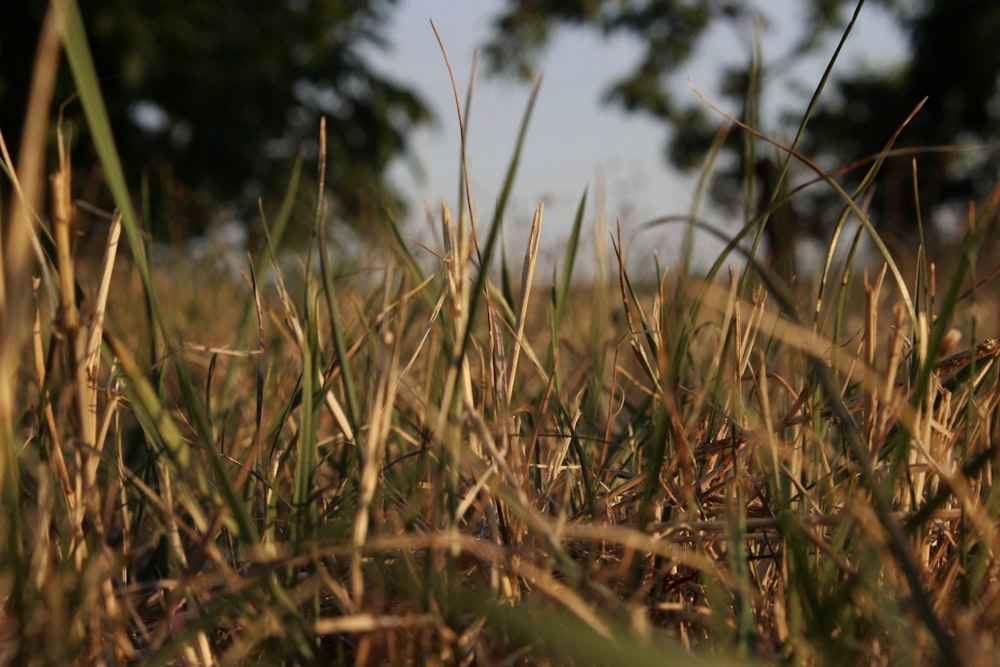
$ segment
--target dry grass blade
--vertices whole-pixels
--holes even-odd
[[[409,300],[404,301],[408,289],[405,273],[397,291],[397,307],[399,312],[394,320],[395,329],[388,329],[389,322],[379,338],[377,357],[378,368],[371,380],[371,395],[368,419],[369,430],[364,442],[365,450],[359,451],[360,463],[360,477],[358,481],[358,497],[353,534],[353,543],[357,550],[353,559],[351,571],[352,591],[356,605],[362,608],[365,588],[362,567],[363,549],[367,540],[372,507],[383,464],[383,454],[387,449],[396,398],[401,379],[400,364],[402,342],[406,339],[404,326],[407,320],[407,308]],[[389,309],[390,294],[393,272],[389,271],[385,278],[383,312]]]
[[[15,428],[19,403],[16,359],[31,334],[23,324],[30,320],[28,313],[29,299],[32,292],[29,268],[31,255],[29,248],[33,246],[40,265],[44,265],[35,236],[35,218],[43,198],[44,185],[43,172],[49,108],[54,87],[60,51],[60,36],[55,11],[49,7],[39,39],[17,168],[13,165],[0,127],[0,147],[6,172],[14,185],[16,196],[12,198],[7,219],[2,221],[0,237],[0,445],[4,450],[0,463],[0,501],[11,513],[13,523],[9,529],[17,533],[16,514],[13,509],[17,502],[17,467],[14,453],[17,447]]]
[[[370,614],[358,614],[350,616],[320,619],[313,624],[312,631],[318,635],[331,635],[369,633],[382,630],[414,629],[423,626],[436,626],[439,622],[436,616],[428,614],[413,616],[397,616],[389,615],[377,616]]]
[[[11,203],[0,255],[3,265],[0,274],[0,316],[10,324],[12,315],[19,312],[16,305],[28,291],[27,270],[32,253],[28,251],[31,246],[38,252],[35,224],[43,197],[45,152],[50,107],[58,69],[61,37],[57,14],[53,7],[48,7],[38,42],[32,75],[32,86],[25,113],[25,120],[16,170],[11,163],[6,144],[2,144],[4,162],[17,192]]]
[[[533,217],[522,269],[521,292],[513,336],[513,349],[511,354],[507,386],[506,399],[509,403],[513,395],[514,385],[517,374],[519,360],[527,321],[530,297],[533,284],[534,272],[537,259],[544,206],[540,204]]]

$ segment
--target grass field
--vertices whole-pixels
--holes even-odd
[[[767,217],[754,218],[707,274],[695,275],[684,255],[639,285],[621,260],[621,233],[597,224],[598,257],[577,257],[592,216],[583,202],[559,266],[537,266],[540,207],[529,243],[515,258],[500,251],[505,207],[523,137],[513,140],[510,172],[492,216],[476,218],[464,197],[434,213],[441,233],[432,252],[415,246],[396,228],[363,267],[329,263],[324,193],[316,192],[315,236],[291,269],[276,261],[291,205],[258,222],[269,244],[246,260],[245,280],[181,259],[154,266],[119,165],[89,57],[71,16],[65,46],[117,211],[98,227],[108,237],[103,257],[76,258],[73,247],[78,207],[65,158],[48,186],[4,155],[4,172],[16,195],[4,225],[0,331],[0,562],[0,662],[7,664],[664,664],[668,659],[716,664],[989,664],[999,657],[994,634],[1000,623],[998,450],[995,294],[983,282],[976,256],[996,216],[1000,193],[970,209],[967,237],[946,268],[921,257],[897,261],[881,246],[858,204],[865,192],[844,193],[841,250],[790,289],[758,261],[754,241]],[[608,280],[574,282],[574,267],[585,261],[607,268]],[[870,271],[858,271],[860,237],[875,239]],[[44,192],[52,202],[45,216],[34,214]],[[44,155],[41,137],[27,154]]]

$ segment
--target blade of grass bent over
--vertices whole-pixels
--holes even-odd
[[[769,143],[784,152],[788,152],[797,160],[812,171],[833,190],[866,228],[874,244],[883,258],[891,259],[891,254],[881,237],[873,227],[871,222],[854,200],[833,177],[840,171],[838,170],[827,172],[806,156],[744,124],[712,103],[704,94],[692,86],[692,90],[714,111],[737,125],[742,129]],[[889,262],[889,269],[892,274],[905,308],[912,321],[916,321],[915,308],[904,278],[895,263]],[[748,232],[746,226],[738,233],[736,238],[740,238]],[[735,247],[735,239],[727,247],[727,252]],[[714,273],[721,262],[721,258],[713,265]],[[789,299],[787,303],[794,305],[793,301]],[[773,283],[773,277],[766,282]]]
[[[442,39],[432,19],[430,23],[444,60],[449,76],[458,119],[460,136],[460,160],[458,198],[459,225],[458,230],[459,247],[464,247],[465,235],[465,224],[466,204],[468,204],[468,212],[472,230],[472,239],[476,246],[477,255],[479,251],[474,212],[472,208],[471,187],[469,175],[466,149],[469,118],[471,110],[471,104],[478,61],[478,50],[474,55],[466,97],[464,114],[460,102],[453,71]]]

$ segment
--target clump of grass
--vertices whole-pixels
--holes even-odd
[[[182,303],[202,308],[215,297],[204,283],[162,294],[128,198],[77,17],[70,2],[54,4],[66,27],[61,34],[117,205],[99,270],[81,273],[72,248],[75,206],[65,149],[50,188],[50,215],[39,214],[40,184],[15,169],[5,150],[4,171],[18,193],[4,240],[2,305],[0,523],[0,660],[17,664],[119,663],[574,663],[643,664],[697,654],[712,662],[953,662],[986,659],[994,648],[998,496],[993,483],[1000,341],[977,338],[975,257],[1000,200],[1000,190],[969,218],[969,234],[940,299],[935,265],[923,260],[911,281],[884,249],[876,275],[854,272],[858,243],[841,259],[831,250],[824,275],[792,292],[745,251],[745,272],[720,276],[735,242],[707,276],[695,276],[686,261],[658,271],[655,286],[637,285],[623,259],[620,228],[601,266],[617,262],[617,305],[606,282],[583,287],[572,280],[587,209],[582,198],[567,251],[546,295],[538,291],[538,241],[545,211],[536,210],[519,277],[499,249],[508,194],[530,116],[530,103],[496,210],[484,229],[464,196],[469,176],[464,170],[457,210],[441,205],[437,266],[425,273],[398,229],[379,284],[351,284],[329,266],[321,155],[313,248],[307,249],[302,274],[289,281],[274,259],[290,208],[261,221],[269,247],[248,261],[246,285],[229,285],[233,310],[207,340],[192,345]],[[865,191],[844,195],[843,230],[853,214],[861,232],[878,238],[858,204]],[[117,260],[118,229],[124,230],[133,260],[124,269]],[[748,222],[739,238],[756,234],[767,215]],[[34,263],[14,253],[35,245]],[[42,154],[38,136],[25,149]]]

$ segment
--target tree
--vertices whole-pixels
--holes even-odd
[[[920,3],[891,2],[891,7],[908,36],[910,59],[901,67],[886,71],[860,72],[839,78],[829,101],[812,120],[803,150],[828,164],[845,164],[878,150],[925,96],[927,101],[903,132],[895,148],[928,148],[954,145],[984,146],[997,140],[996,125],[1000,117],[1000,51],[996,48],[1000,30],[1000,5],[989,0],[926,0]],[[914,194],[912,155],[892,158],[882,168],[873,196],[872,209],[883,236],[903,247],[913,249],[918,238],[914,228],[919,214],[928,222],[940,217],[960,223],[967,202],[982,199],[997,182],[1000,160],[995,150],[968,152],[946,149],[918,155],[919,201]],[[813,218],[827,203],[826,198],[814,197],[803,202],[813,208],[804,212]],[[934,225],[926,225],[932,241],[938,236]]]
[[[137,191],[144,173],[159,205],[151,222],[156,233],[184,236],[198,231],[208,211],[227,201],[252,209],[257,195],[283,195],[284,175],[303,145],[315,156],[320,115],[326,116],[330,191],[340,219],[360,226],[384,208],[399,209],[401,200],[382,178],[388,162],[405,150],[407,135],[414,126],[429,120],[428,109],[415,93],[372,70],[364,50],[387,46],[378,34],[396,0],[190,0],[181,4],[167,0],[79,0],[80,7],[122,159]],[[0,126],[9,144],[16,147],[28,88],[34,43],[47,4],[43,2],[15,2],[6,7],[0,26]],[[84,136],[79,136],[75,150],[78,165],[93,164]],[[70,98],[73,82],[64,70],[56,94],[57,102]],[[69,104],[70,119],[81,110]]]
[[[927,0],[915,3],[896,0],[874,0],[897,16],[910,40],[910,60],[900,69],[841,74],[816,115],[810,121],[801,151],[832,169],[878,152],[924,95],[931,98],[901,137],[900,147],[989,142],[1000,111],[996,103],[1000,62],[995,40],[1000,33],[1000,6],[989,0]],[[726,21],[748,36],[755,11],[747,0],[694,1],[690,0],[603,1],[508,0],[495,19],[493,35],[484,50],[492,70],[527,77],[558,26],[584,27],[608,36],[627,34],[643,44],[643,56],[633,71],[611,85],[604,100],[663,120],[673,129],[664,153],[674,165],[687,169],[699,166],[720,121],[700,106],[679,104],[668,89],[669,77],[691,54],[709,24]],[[935,211],[982,194],[997,174],[995,154],[940,151],[921,157],[921,209]],[[845,12],[857,3],[841,0],[812,0],[800,40],[775,62],[762,64],[756,71],[749,65],[752,40],[747,38],[748,66],[726,72],[722,93],[738,101],[747,101],[742,118],[760,130],[753,107],[755,77],[779,77],[786,64],[814,49],[834,29],[843,29]],[[795,199],[793,215],[786,209],[769,228],[773,265],[788,278],[794,273],[794,243],[787,242],[800,232],[824,233],[842,208],[819,186]],[[874,193],[871,216],[882,232],[912,247],[915,212],[909,157],[888,160]],[[730,140],[731,155],[742,156],[721,172],[714,193],[721,202],[744,190],[732,187],[732,179],[757,175],[758,209],[767,207],[774,183],[770,154],[756,146],[750,151],[742,150],[739,136]],[[769,136],[789,136],[801,119],[801,111],[785,115],[792,125],[764,129]],[[860,181],[864,168],[844,175],[847,191]],[[757,154],[757,160],[747,164],[745,158]]]

